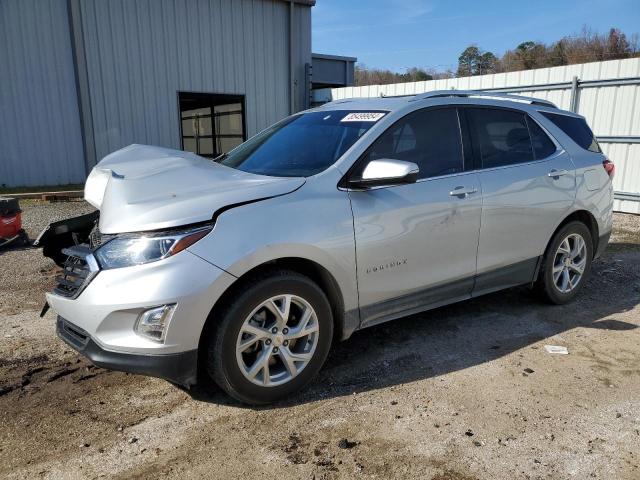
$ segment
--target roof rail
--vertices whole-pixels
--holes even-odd
[[[446,97],[465,97],[469,98],[476,97],[483,97],[491,99],[519,102],[548,107],[557,108],[557,106],[552,102],[542,99],[504,93],[486,91],[466,90],[455,90],[439,90],[428,92],[424,94],[416,95],[417,99],[422,99]]]
[[[394,98],[409,97],[413,97],[417,95],[415,94],[390,94],[390,95],[383,93],[385,92],[380,92],[380,98]]]

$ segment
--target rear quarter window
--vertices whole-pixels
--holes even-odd
[[[558,127],[576,143],[582,148],[589,151],[597,153],[602,153],[593,133],[583,118],[547,112],[539,112],[544,116],[551,121]]]
[[[527,116],[527,123],[531,139],[535,157],[537,159],[543,159],[555,153],[557,149],[555,144],[535,121]]]

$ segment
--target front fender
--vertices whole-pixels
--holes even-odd
[[[333,276],[342,294],[346,311],[358,309],[354,235],[351,210],[347,194],[337,190],[321,194],[307,191],[303,188],[291,194],[233,208],[219,215],[212,233],[189,248],[191,252],[235,276],[240,277],[254,268],[272,261],[287,258],[301,258],[319,264]]]

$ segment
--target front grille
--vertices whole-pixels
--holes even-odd
[[[62,251],[67,257],[63,267],[62,274],[56,277],[57,286],[54,289],[54,293],[61,296],[71,298],[76,298],[89,283],[98,271],[97,263],[94,258],[91,249],[85,245],[79,245]]]
[[[82,350],[88,342],[90,337],[85,331],[74,325],[58,315],[57,322],[57,331],[59,336],[69,344],[77,349]]]

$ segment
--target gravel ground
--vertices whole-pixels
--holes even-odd
[[[623,248],[627,248],[634,250],[640,242],[640,215],[622,214],[614,214],[614,221],[615,225],[610,242],[611,250],[615,250],[618,251]]]
[[[0,250],[0,269],[3,273],[0,277],[0,315],[7,314],[15,314],[25,310],[42,307],[43,303],[43,291],[49,289],[55,274],[55,266],[50,260],[35,252],[30,248],[17,248],[19,249]],[[50,203],[32,200],[24,200],[20,202],[23,212],[23,227],[32,242],[49,223],[90,212],[95,209],[82,200],[75,201]]]
[[[53,313],[37,318],[44,292],[51,288],[54,266],[33,248],[0,253],[0,478],[317,478],[420,478],[444,480],[524,478],[539,479],[591,478],[640,479],[640,216],[615,215],[615,230],[609,250],[594,266],[585,288],[576,301],[560,308],[540,304],[526,288],[516,288],[364,330],[334,348],[318,379],[301,394],[269,408],[253,409],[240,406],[218,391],[184,391],[164,381],[95,368],[55,338]],[[32,238],[50,221],[90,211],[84,202],[49,204],[23,203],[25,227]],[[549,355],[543,347],[548,344],[566,346],[570,355]]]

